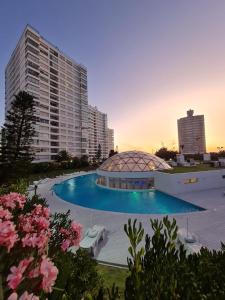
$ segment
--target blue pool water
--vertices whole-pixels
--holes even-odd
[[[160,214],[183,213],[203,210],[203,209],[177,198],[158,191],[143,191],[139,192],[135,191],[123,191],[111,190],[97,186],[95,182],[97,177],[96,173],[73,178],[65,181],[59,184],[54,185],[53,189],[57,196],[58,196],[64,200],[80,206],[86,207],[99,210],[128,213],[145,214]]]

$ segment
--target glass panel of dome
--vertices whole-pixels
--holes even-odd
[[[144,171],[150,171],[148,166],[146,165],[143,170]]]
[[[137,172],[141,171],[140,167],[136,164],[135,166],[134,164],[132,171],[135,171],[133,172],[137,171]]]
[[[123,172],[129,171],[129,167],[128,169],[127,165],[123,165],[123,168],[122,166],[121,171],[125,171]]]

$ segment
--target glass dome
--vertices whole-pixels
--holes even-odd
[[[152,154],[140,151],[129,151],[125,152],[119,153],[107,159],[99,168],[99,170],[111,172],[150,172],[155,170],[159,170],[170,169],[172,168],[162,159]]]

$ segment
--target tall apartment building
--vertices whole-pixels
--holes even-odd
[[[187,117],[184,117],[177,120],[178,128],[178,129],[179,151],[184,154],[206,153],[206,143],[205,134],[204,115],[198,115],[194,116],[194,111],[192,110],[188,110],[187,113]]]
[[[97,155],[99,145],[101,145],[101,158],[106,158],[109,156],[108,139],[108,129],[107,118],[107,114],[100,112],[97,108],[90,105],[89,106],[89,156],[92,160]]]
[[[36,154],[35,161],[47,161],[55,158],[55,156],[60,150],[65,149],[73,155],[78,157],[89,154],[88,149],[89,122],[88,117],[89,112],[88,107],[87,80],[87,69],[82,65],[77,63],[62,52],[55,46],[42,37],[35,29],[28,25],[25,29],[16,47],[11,56],[5,72],[5,87],[6,113],[10,108],[10,104],[15,95],[21,90],[25,90],[34,97],[35,101],[36,114],[36,134],[33,145]]]
[[[114,150],[114,130],[109,128],[108,129],[108,150],[110,153],[110,150]]]

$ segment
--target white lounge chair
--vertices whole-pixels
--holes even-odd
[[[178,228],[177,236],[178,244],[180,243],[184,245],[184,249],[186,250],[187,254],[187,255],[195,253],[199,253],[201,248],[202,248],[202,244],[199,243],[199,240],[196,234],[189,232],[184,228],[180,228],[179,230]]]
[[[100,240],[104,240],[106,234],[106,230],[104,226],[94,225],[93,227],[88,229],[85,233],[83,240],[80,243],[80,247],[84,249],[86,249],[94,256],[96,255],[97,247]]]
[[[186,243],[184,244],[184,248],[186,251],[187,255],[197,253],[195,254],[199,253],[202,247],[202,244],[198,243]]]

